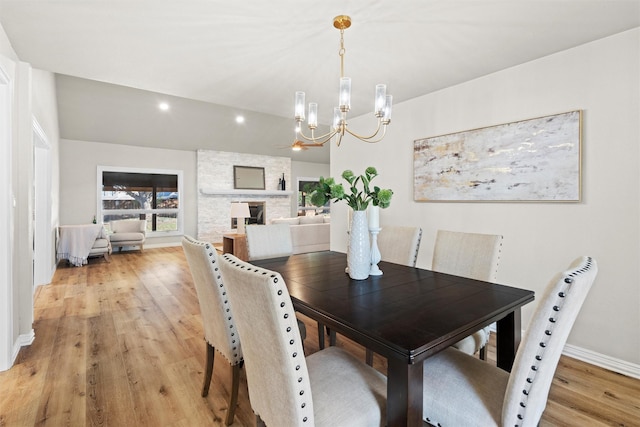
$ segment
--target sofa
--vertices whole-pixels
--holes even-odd
[[[109,237],[112,247],[119,247],[119,251],[122,251],[122,247],[127,246],[139,246],[142,252],[146,237],[146,220],[115,220],[110,222],[110,228],[112,233]]]
[[[315,216],[302,216],[290,218],[278,218],[271,221],[272,224],[289,224],[291,233],[293,250],[294,255],[295,254],[322,251],[330,249],[330,216],[319,215]]]

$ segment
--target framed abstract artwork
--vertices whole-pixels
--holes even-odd
[[[421,139],[414,141],[414,201],[447,201],[456,202],[479,201],[545,201],[579,202],[581,198],[581,110],[564,113]]]

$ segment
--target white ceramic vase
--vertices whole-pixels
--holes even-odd
[[[349,276],[355,280],[363,280],[368,278],[371,266],[370,244],[367,218],[366,211],[353,211],[351,226],[349,237],[348,256],[348,262]]]

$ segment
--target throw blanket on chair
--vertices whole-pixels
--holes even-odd
[[[57,260],[67,259],[73,266],[81,266],[87,264],[87,260],[89,253],[99,234],[103,234],[103,225],[99,224],[90,224],[86,225],[61,226],[58,228],[59,238],[57,248]]]

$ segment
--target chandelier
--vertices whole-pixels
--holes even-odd
[[[340,57],[339,107],[334,107],[332,129],[324,135],[316,136],[315,131],[318,124],[318,103],[309,103],[307,124],[310,131],[309,137],[302,132],[302,124],[305,120],[305,93],[300,91],[295,93],[295,110],[294,117],[296,121],[296,139],[292,146],[292,150],[300,150],[309,147],[321,147],[333,137],[337,136],[337,145],[339,146],[343,137],[347,133],[365,142],[372,143],[378,142],[383,139],[390,121],[392,106],[392,96],[386,94],[386,84],[376,84],[375,92],[374,114],[377,120],[377,127],[371,135],[361,135],[349,129],[347,122],[347,113],[350,109],[351,85],[351,79],[344,76],[344,57],[346,51],[344,45],[344,30],[351,26],[351,17],[344,15],[339,15],[333,19],[333,26],[340,30],[340,48],[338,52]]]

